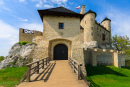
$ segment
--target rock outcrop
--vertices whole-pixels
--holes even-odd
[[[4,60],[0,62],[0,69],[2,69],[8,67],[19,67],[23,66],[28,63],[32,62],[32,58],[29,57],[31,57],[31,53],[32,53],[34,48],[36,44],[34,43],[28,43],[24,45],[21,46],[19,43],[15,43],[17,44],[14,44],[11,48],[8,53],[10,54],[4,58],[6,59],[4,59]]]

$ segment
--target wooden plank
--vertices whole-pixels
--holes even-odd
[[[79,64],[78,66],[78,80],[82,79],[81,78],[81,77],[80,69],[81,71],[80,67],[81,68]]]
[[[27,66],[27,82],[30,82],[30,76],[31,66]]]
[[[74,61],[73,69],[74,67],[74,73],[76,73],[75,66],[76,63]]]
[[[27,75],[27,70],[25,73],[18,84],[21,84],[19,83],[23,82]]]
[[[47,58],[46,60],[46,67],[47,65]]]
[[[39,61],[37,61],[37,73],[39,73]]]
[[[38,61],[42,61],[43,59],[47,59],[48,57],[41,59],[37,61],[36,61],[25,65],[27,66],[31,65],[38,62]]]
[[[32,68],[31,69],[31,70],[36,69],[37,66],[36,66]]]
[[[42,61],[43,65],[42,63],[42,69],[44,69],[44,58]]]

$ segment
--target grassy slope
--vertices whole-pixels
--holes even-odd
[[[90,65],[87,65],[86,67],[88,78],[87,76],[87,80],[91,83],[91,87],[130,87],[130,67],[127,67],[117,68],[113,66],[100,66],[94,67]]]
[[[14,85],[18,84],[18,83],[27,69],[26,67],[15,67],[17,68],[11,67],[13,68],[7,68],[3,70],[0,70],[0,86],[9,87],[14,87]]]

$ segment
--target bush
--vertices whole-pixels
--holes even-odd
[[[130,66],[130,60],[125,60],[125,64],[126,66]]]
[[[3,59],[4,61],[4,56],[0,56],[0,63]]]
[[[27,43],[32,43],[34,42],[22,41],[18,43],[22,46],[23,45],[29,44]],[[36,43],[33,44],[38,45]]]
[[[31,43],[33,42],[22,41],[18,43],[21,45],[22,47],[22,45],[26,45],[27,43]]]

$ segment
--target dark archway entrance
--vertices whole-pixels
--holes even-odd
[[[54,49],[54,60],[68,60],[68,47],[67,46],[62,44],[59,44],[55,46]]]

